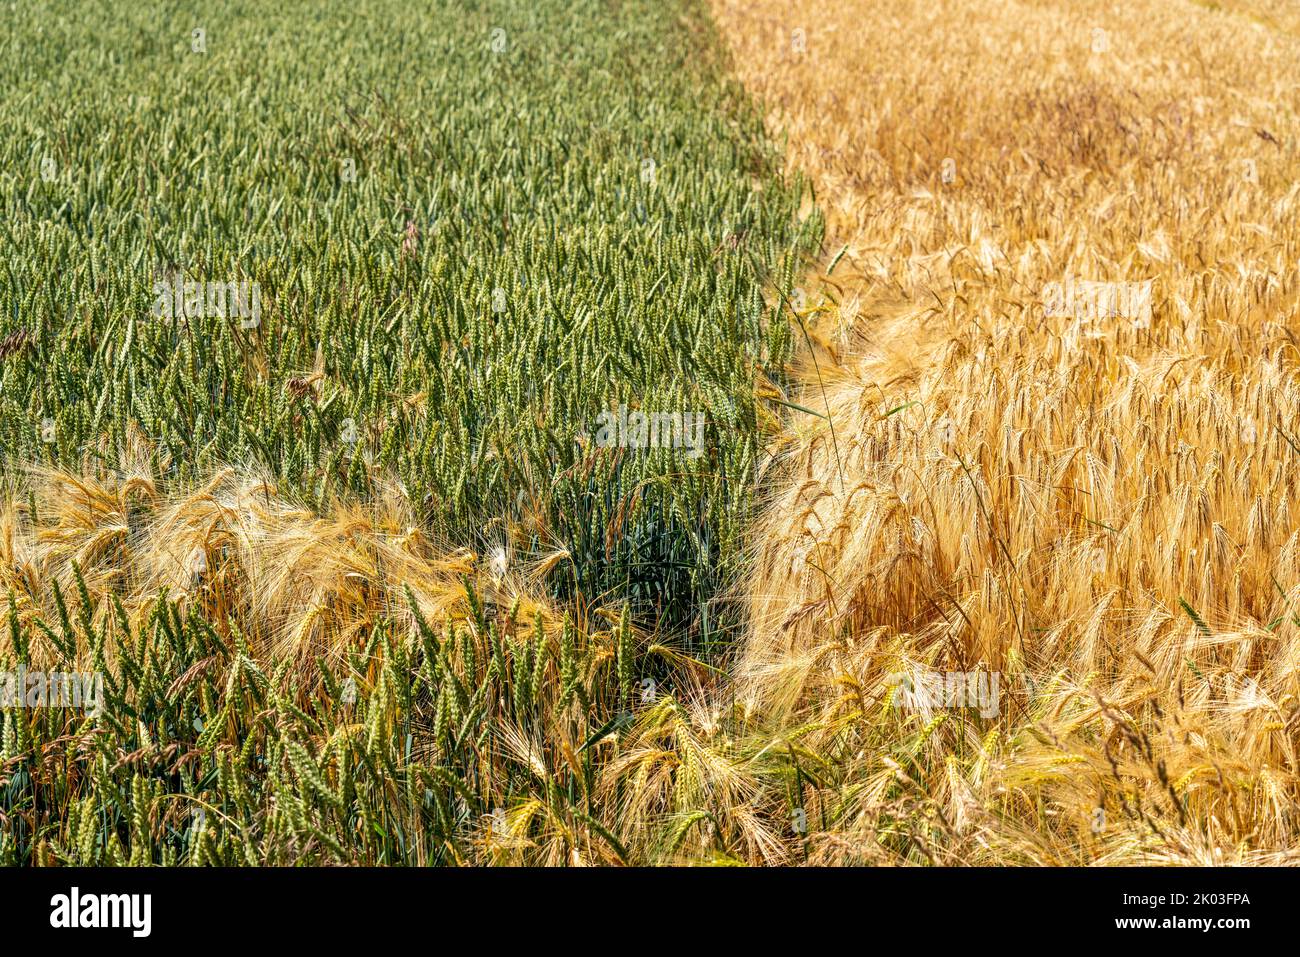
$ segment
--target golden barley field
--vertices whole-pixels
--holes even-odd
[[[928,817],[913,850],[942,863],[1275,863],[1294,859],[1297,840],[1300,625],[1297,273],[1300,262],[1300,88],[1294,68],[1300,48],[1295,10],[1283,4],[1228,4],[865,0],[791,3],[715,0],[713,7],[745,85],[760,98],[793,166],[809,173],[829,221],[823,258],[797,304],[814,348],[803,362],[801,405],[818,414],[791,418],[755,542],[757,568],[745,592],[752,619],[738,666],[743,700],[772,719],[803,729],[810,748],[837,754],[834,828],[810,841],[817,862],[876,861],[897,780]],[[1003,703],[998,721],[977,723],[945,711],[892,725],[876,718],[893,676],[917,668],[1000,671]],[[1046,308],[1044,287],[1065,283],[1151,283],[1149,314]]]

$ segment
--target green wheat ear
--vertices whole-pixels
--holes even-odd
[[[624,707],[630,706],[634,681],[634,652],[629,612],[624,608],[620,616],[617,637],[617,672],[620,698]]]

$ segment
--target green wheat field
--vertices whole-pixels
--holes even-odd
[[[755,381],[780,378],[798,332],[779,307],[820,233],[802,184],[784,179],[755,107],[729,79],[707,17],[696,2],[418,4],[369,0],[326,7],[295,3],[24,5],[3,12],[4,107],[0,117],[0,443],[12,507],[4,520],[8,549],[23,529],[59,553],[12,557],[0,667],[103,671],[103,701],[94,716],[57,708],[4,710],[0,762],[0,859],[7,863],[454,863],[489,859],[647,861],[669,855],[708,806],[688,803],[655,834],[628,839],[610,763],[619,759],[616,736],[650,683],[671,686],[679,658],[707,677],[737,619],[720,597],[737,572],[765,427],[781,406],[755,400]],[[222,470],[256,478],[292,516],[355,507],[371,543],[341,533],[357,556],[326,556],[285,576],[300,581],[358,557],[352,610],[336,594],[294,605],[295,614],[336,619],[313,630],[275,604],[274,585],[240,568],[231,541],[202,546],[199,571],[171,589],[140,569],[168,560],[176,529],[157,537],[163,491],[203,483]],[[622,407],[693,411],[706,424],[697,455],[666,448],[625,455],[592,444],[599,415]],[[440,618],[423,580],[402,581],[383,566],[381,502],[396,498],[427,552],[464,563],[439,578]],[[533,572],[536,593],[574,608],[548,622],[478,580],[475,555]],[[259,316],[241,320],[179,307],[187,283],[256,283]],[[75,542],[68,526],[101,514],[98,493],[114,520]],[[54,471],[98,477],[97,493],[71,488]]]

